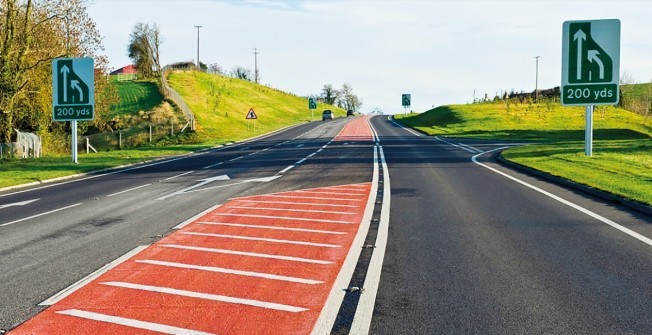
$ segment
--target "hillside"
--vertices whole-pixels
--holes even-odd
[[[140,111],[148,111],[163,103],[163,97],[159,91],[158,87],[154,82],[136,81],[112,81],[111,84],[117,89],[120,99],[120,103],[111,107],[111,117],[119,117],[125,115],[136,115]]]
[[[179,93],[195,115],[197,122],[196,130],[201,141],[208,143],[221,143],[243,139],[298,123],[310,121],[311,115],[308,105],[307,99],[244,80],[194,71],[180,71],[171,73],[168,79],[170,86]],[[345,111],[336,107],[319,103],[314,113],[314,120],[321,120],[321,112],[325,109],[330,109],[338,116],[345,116]],[[254,132],[254,121],[245,118],[250,108],[253,108],[258,118],[255,122],[256,132]]]

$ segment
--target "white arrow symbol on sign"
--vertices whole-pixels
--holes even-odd
[[[15,203],[0,205],[0,209],[2,209],[15,206],[23,206],[39,200],[41,199],[32,199],[34,200],[29,200]]]
[[[79,93],[80,97],[80,101],[79,102],[83,101],[84,97],[83,96],[83,91],[81,87],[79,85],[79,81],[77,80],[72,80],[71,83],[71,87],[77,89]]]
[[[66,66],[68,65],[63,65],[63,66],[60,71],[63,75],[63,102],[67,102],[67,87],[68,83],[67,80],[67,76],[70,71],[70,69]]]
[[[574,36],[574,40],[576,40],[578,44],[577,55],[577,80],[581,80],[582,66],[582,45],[583,41],[587,38],[586,34],[580,29],[581,30],[578,30]]]
[[[599,75],[600,79],[604,79],[604,66],[603,62],[596,56],[600,53],[596,50],[589,50],[588,53],[588,58],[589,62],[593,62],[594,59],[598,64],[599,68]]]

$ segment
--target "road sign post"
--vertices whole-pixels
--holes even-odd
[[[407,110],[411,105],[411,94],[402,94],[402,105],[404,108],[404,114],[407,114]]]
[[[315,98],[309,98],[308,102],[309,108],[311,111],[311,121],[314,120],[314,111],[317,107],[317,104]]]
[[[78,163],[77,154],[77,121],[89,121],[94,119],[94,64],[92,58],[59,58],[52,61],[53,100],[53,121],[71,121],[72,134],[71,139],[72,159],[74,163]]]
[[[608,20],[570,21],[563,22],[562,51],[562,70],[561,103],[565,106],[572,106],[581,105],[586,106],[586,117],[585,152],[586,156],[592,156],[593,122],[593,110],[595,105],[613,105],[619,103],[619,69],[621,21],[614,19]]]

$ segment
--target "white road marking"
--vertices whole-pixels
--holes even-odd
[[[287,167],[279,172],[278,173],[278,174],[282,174],[294,168],[295,166],[296,165],[291,165]]]
[[[299,221],[318,222],[330,223],[347,224],[352,224],[355,222],[345,221],[333,220],[319,219],[303,218],[297,217],[275,216],[262,215],[246,214],[221,213],[220,213],[216,213],[216,215],[221,216],[247,217],[258,218],[278,219],[285,220],[295,220]]]
[[[273,201],[252,200],[240,199],[235,199],[235,200],[240,202],[259,203],[278,204],[301,205],[309,205],[323,207],[330,207],[353,208],[358,208],[361,206],[357,205],[346,205],[334,204],[312,203],[295,202]]]
[[[166,181],[170,180],[183,176],[193,173],[195,171],[187,171],[189,172],[182,173],[178,175],[164,179]]]
[[[278,208],[256,207],[233,206],[228,206],[228,208],[242,209],[253,210],[259,210],[282,211],[295,212],[316,213],[333,214],[354,215],[358,213],[352,212],[340,212],[332,211],[310,210],[296,209]]]
[[[255,257],[260,258],[281,260],[305,263],[326,265],[334,263],[330,261],[320,260],[288,256],[267,254],[248,252],[224,249],[209,248],[201,247],[179,245],[169,244],[164,244],[159,246],[161,247],[172,248],[176,249],[198,251],[216,253],[233,255]]]
[[[320,247],[331,248],[339,248],[342,246],[338,245],[321,243],[306,242],[304,241],[288,240],[274,239],[269,238],[255,237],[234,235],[216,234],[209,233],[187,232],[181,232],[181,234],[197,236],[214,237],[232,239],[246,240],[255,241],[260,241],[273,243],[288,244],[300,245]]]
[[[477,152],[463,146],[450,142],[443,139],[438,136],[435,136],[435,139],[450,145],[466,151],[471,153],[476,154]],[[406,129],[405,127],[404,129]]]
[[[152,185],[150,184],[144,184],[146,185],[142,185],[125,190],[115,193],[106,196],[109,197],[113,197],[113,196],[122,194],[135,190]]]
[[[263,308],[276,310],[296,313],[299,312],[307,311],[307,308],[298,307],[287,305],[262,301],[232,297],[198,292],[161,287],[146,285],[135,284],[123,282],[104,282],[103,285],[153,292],[169,294],[208,300],[230,303],[246,305]]]
[[[0,209],[8,208],[9,207],[22,206],[27,205],[36,201],[40,200],[40,197],[39,199],[35,199],[29,200],[13,203],[8,204],[0,205]]]
[[[183,189],[172,193],[162,197],[157,198],[156,200],[163,200],[185,193],[214,181],[218,181],[229,180],[231,179],[226,175],[218,175],[220,176],[216,176],[203,179],[199,180],[198,179],[199,183],[189,187]]]
[[[6,226],[17,223],[29,220],[35,218],[50,214],[68,209],[84,204],[82,203],[78,203],[76,204],[57,209],[42,213],[38,214],[32,216],[17,220],[2,224],[0,224],[0,227]]]
[[[180,229],[195,221],[196,220],[210,212],[211,212],[220,207],[223,204],[219,204],[214,206],[213,206],[205,210],[183,222],[172,228],[173,229]]]
[[[508,147],[501,147],[472,156],[472,161],[476,164],[516,182],[533,190],[549,197],[581,212],[614,228],[628,235],[637,239],[642,242],[652,246],[652,239],[644,236],[615,222],[604,217],[585,208],[535,186],[528,183],[477,161],[477,157],[495,151],[506,149]]]
[[[296,146],[296,148],[300,148],[304,146],[304,144],[300,144]]]
[[[299,165],[306,161],[307,159],[308,158],[304,158],[300,160],[295,163],[295,165]]]
[[[299,196],[292,196],[276,194],[273,194],[269,195],[264,195],[264,197],[277,197],[284,198],[305,199],[325,200],[336,201],[359,202],[364,200],[362,199],[345,199],[331,198],[319,197]],[[236,199],[238,198],[233,198]]]
[[[72,316],[89,320],[97,321],[114,324],[151,331],[167,334],[178,335],[214,335],[214,334],[182,328],[166,325],[149,322],[126,318],[91,312],[74,309],[55,312],[58,314]]]
[[[336,192],[316,191],[303,190],[299,190],[297,191],[292,191],[292,193],[302,193],[321,194],[327,194],[345,196],[364,196],[368,194],[364,193],[360,193],[342,192]]]
[[[480,153],[483,151],[479,149],[469,145],[459,142],[458,143],[458,144],[464,147],[469,149],[475,153]]]
[[[342,235],[346,235],[346,232],[319,230],[299,228],[286,227],[272,226],[258,225],[242,224],[234,223],[212,222],[201,221],[197,224],[213,225],[222,226],[228,226],[246,228],[262,229],[279,230],[296,231],[301,232],[316,233],[325,234]]]
[[[92,273],[66,288],[57,293],[43,302],[39,303],[40,306],[49,306],[53,305],[86,285],[110,270],[123,263],[140,252],[148,248],[148,244],[143,246],[139,246],[126,253],[122,256],[98,269]]]
[[[196,270],[219,273],[236,275],[250,277],[261,278],[273,280],[290,282],[304,284],[313,285],[322,284],[324,281],[277,275],[273,274],[256,272],[216,267],[180,263],[155,260],[137,260],[134,262],[139,263],[177,268]]]
[[[216,163],[202,168],[203,169],[208,169],[213,167],[218,166],[224,163],[225,162],[218,162],[220,163]]]

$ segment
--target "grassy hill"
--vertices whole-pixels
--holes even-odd
[[[594,154],[590,157],[584,156],[584,107],[562,107],[558,103],[524,104],[508,104],[499,103],[442,106],[421,114],[396,115],[400,122],[428,134],[456,137],[468,137],[490,139],[531,140],[541,143],[506,150],[502,153],[504,158],[520,164],[649,205],[652,205],[652,118],[642,116],[623,109],[611,107],[598,107],[594,115]]]
[[[118,90],[118,94],[120,97],[120,103],[111,107],[111,117],[120,117],[126,115],[135,115],[140,111],[147,111],[151,110],[159,105],[163,102],[163,97],[159,91],[158,87],[154,82],[136,81],[113,81],[112,84]]]
[[[311,113],[309,109],[307,99],[278,90],[239,79],[193,71],[181,71],[171,73],[168,79],[170,86],[179,93],[195,115],[197,122],[196,130],[202,142],[214,144],[243,139],[298,123],[311,121]],[[338,116],[345,116],[345,111],[336,107],[319,103],[314,113],[314,120],[321,120],[321,112],[325,109],[330,109]],[[252,107],[258,118],[255,123],[256,132],[254,132],[254,120],[249,121],[244,117]]]

